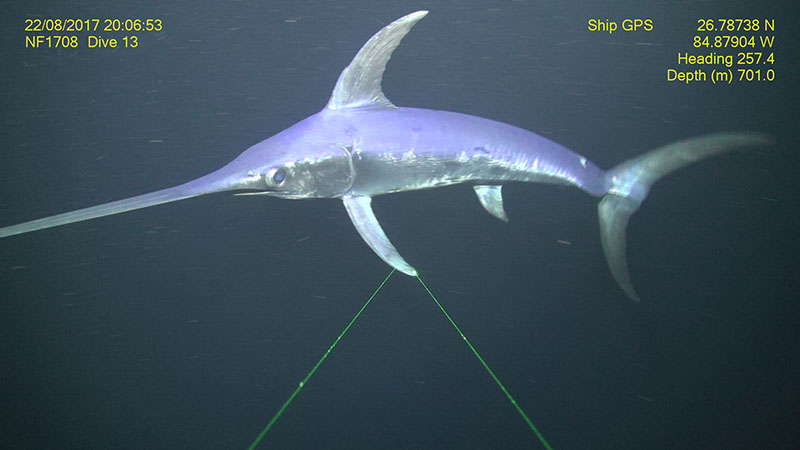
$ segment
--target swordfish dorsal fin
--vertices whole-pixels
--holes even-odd
[[[343,198],[344,205],[352,222],[363,239],[373,251],[384,261],[392,267],[405,274],[412,276],[417,276],[416,270],[402,258],[396,249],[391,243],[385,234],[373,213],[371,206],[371,197],[365,196],[348,196]]]
[[[382,109],[391,109],[396,108],[385,96],[382,91],[381,84],[386,65],[394,51],[404,37],[417,22],[427,15],[428,11],[418,11],[407,15],[393,22],[382,29],[370,38],[340,75],[327,106],[330,109],[365,108]]]

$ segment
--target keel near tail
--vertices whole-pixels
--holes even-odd
[[[598,206],[601,238],[601,242],[612,274],[620,286],[632,300],[640,300],[631,283],[626,260],[626,246],[625,231],[630,217],[639,207],[646,197],[650,188],[657,180],[674,171],[711,156],[730,151],[771,144],[772,139],[766,135],[751,133],[720,133],[679,141],[656,149],[621,164],[607,172],[609,190]]]

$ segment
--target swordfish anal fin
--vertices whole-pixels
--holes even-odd
[[[478,198],[480,203],[484,208],[488,212],[493,216],[504,222],[508,222],[509,220],[503,206],[502,191],[502,186],[498,185],[475,185],[473,188]]]
[[[382,29],[370,38],[340,75],[326,108],[335,110],[352,108],[371,109],[392,109],[396,108],[383,94],[381,84],[386,65],[394,51],[405,36],[416,23],[427,15],[428,11],[417,11],[398,19]]]
[[[343,198],[343,203],[352,222],[363,239],[374,252],[384,261],[392,267],[406,275],[417,276],[416,270],[402,258],[396,249],[389,240],[375,217],[371,207],[371,198],[367,196],[350,196]]]

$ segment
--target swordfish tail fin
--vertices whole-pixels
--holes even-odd
[[[199,195],[185,188],[185,185],[181,185],[125,199],[77,210],[6,227],[0,228],[0,238],[6,237],[91,219],[175,201]]]
[[[615,279],[627,295],[635,301],[639,300],[631,282],[626,259],[626,243],[625,232],[630,216],[636,211],[647,196],[650,188],[655,182],[674,171],[706,158],[726,152],[771,144],[773,139],[765,135],[752,133],[722,133],[703,136],[680,141],[658,148],[621,164],[608,171],[606,175],[609,190],[600,203],[598,208],[602,246],[610,269]]]

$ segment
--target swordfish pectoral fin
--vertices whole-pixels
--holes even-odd
[[[473,188],[478,198],[480,203],[484,208],[488,212],[493,216],[504,222],[508,222],[509,220],[503,206],[502,191],[502,186],[498,185],[475,185]]]
[[[371,198],[367,196],[351,196],[343,198],[343,203],[352,222],[363,239],[374,252],[384,261],[392,267],[405,274],[412,276],[417,276],[416,270],[403,259],[384,233],[373,212],[371,206]]]

